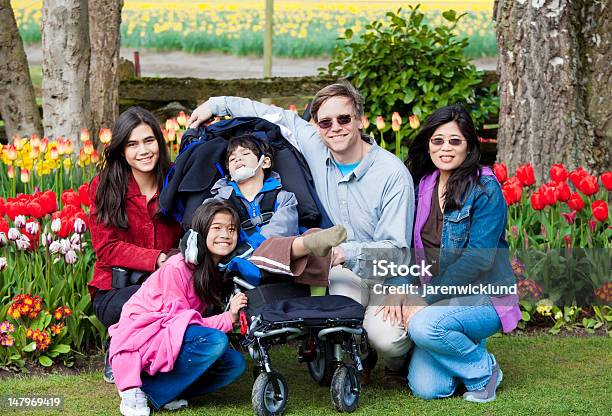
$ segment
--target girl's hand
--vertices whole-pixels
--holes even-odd
[[[167,260],[168,256],[164,253],[160,253],[157,259],[156,266],[157,264],[157,268],[161,267],[162,264]]]
[[[232,296],[229,302],[231,307],[229,309],[233,323],[237,323],[239,319],[239,313],[242,308],[246,307],[248,302],[246,294],[241,292]]]

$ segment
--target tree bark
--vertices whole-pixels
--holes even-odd
[[[498,161],[505,162],[512,171],[521,163],[532,163],[539,181],[548,179],[548,170],[552,164],[562,162],[571,169],[582,166],[597,174],[610,169],[612,85],[609,64],[611,58],[611,6],[604,0],[495,0],[494,15],[497,25],[497,41],[500,54],[498,68],[500,75],[499,92],[501,101],[498,138]]]
[[[92,135],[97,138],[98,132],[101,127],[111,128],[118,114],[118,102],[120,42],[120,34],[121,12],[124,2],[123,0],[89,0],[89,34],[91,50],[90,69],[90,91],[92,114]]]
[[[14,134],[25,136],[42,133],[40,116],[35,99],[34,91],[29,72],[29,68],[22,40],[19,34],[13,10],[9,0],[0,0],[0,59],[0,113],[4,121],[6,134],[10,141]]]
[[[79,133],[82,128],[90,128],[91,114],[89,83],[89,59],[90,59],[87,0],[43,0],[42,14],[43,79],[42,92],[45,135],[56,138],[63,136],[72,139],[76,147],[80,146]]]

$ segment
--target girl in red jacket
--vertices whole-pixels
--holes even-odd
[[[111,141],[104,151],[104,165],[99,175],[92,180],[90,188],[90,223],[92,243],[97,257],[92,280],[89,285],[95,315],[107,327],[118,322],[123,304],[139,289],[138,284],[115,289],[112,284],[112,267],[147,272],[152,272],[166,260],[168,251],[178,246],[181,230],[179,225],[158,215],[158,196],[171,161],[159,124],[151,113],[141,107],[131,107],[119,116],[113,128]],[[106,365],[104,375],[106,382],[113,382],[110,366]]]

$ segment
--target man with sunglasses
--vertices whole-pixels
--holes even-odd
[[[384,296],[373,293],[372,287],[382,279],[373,275],[373,262],[383,260],[408,263],[414,212],[414,187],[410,174],[398,158],[377,145],[373,139],[363,133],[364,98],[348,81],[341,81],[323,88],[315,96],[311,104],[312,125],[293,112],[239,97],[213,97],[195,109],[188,122],[191,127],[196,127],[214,115],[253,116],[265,118],[280,125],[285,132],[290,132],[289,139],[303,154],[310,168],[317,193],[333,224],[342,224],[347,230],[349,240],[334,249],[332,257],[332,269],[329,276],[330,293],[352,297],[366,307],[364,323],[371,344],[386,361],[384,385],[406,387],[406,357],[411,343],[401,322],[376,311],[384,301]],[[368,382],[368,372],[361,382]]]

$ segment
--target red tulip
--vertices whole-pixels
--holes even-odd
[[[524,165],[519,165],[516,171],[516,175],[523,186],[527,186],[531,185],[535,183],[535,177],[533,167],[531,164],[526,164]]]
[[[9,225],[8,220],[7,221],[4,217],[0,217],[0,232],[5,234],[6,237],[8,234]]]
[[[557,197],[558,201],[563,202],[567,201],[569,198],[571,194],[569,187],[566,182],[558,182],[556,185],[557,193]]]
[[[587,174],[581,179],[577,188],[584,194],[588,196],[596,193],[599,189],[597,182],[597,178],[595,176]]]
[[[573,192],[570,196],[570,197],[566,202],[569,208],[575,211],[580,211],[584,208],[585,204],[584,201],[579,193],[575,192]]]
[[[582,167],[579,167],[579,168],[575,170],[570,172],[568,176],[569,176],[570,180],[577,189],[579,188],[580,181],[589,173],[585,172]]]
[[[508,176],[508,170],[505,164],[503,163],[497,164],[497,163],[493,165],[493,167],[494,173],[500,183],[504,183],[507,180]]]
[[[89,194],[89,185],[90,184],[86,183],[80,186],[79,185],[78,191],[82,206],[83,205],[88,206],[90,205]]]
[[[0,218],[4,217],[6,211],[5,210],[5,199],[0,197]]]
[[[513,183],[506,182],[502,187],[502,192],[506,201],[508,206],[510,206],[520,201],[522,194],[522,187]]]
[[[588,221],[589,229],[590,227],[591,232],[595,232],[597,225],[597,221],[593,220],[589,220],[591,221]]]
[[[46,190],[42,195],[41,200],[46,214],[51,214],[57,210],[57,201],[55,192],[54,192],[50,190]]]
[[[46,213],[41,204],[38,200],[33,200],[28,204],[28,208],[29,214],[35,218],[41,219]]]
[[[597,200],[593,202],[591,207],[593,216],[595,219],[601,222],[605,222],[608,218],[608,214],[609,210],[608,205],[605,201],[601,200]]]
[[[603,173],[600,177],[601,182],[608,191],[612,191],[612,171],[608,171],[608,172]]]
[[[573,211],[570,213],[561,213],[562,217],[566,220],[567,224],[570,225],[574,224],[575,220],[575,217],[577,213],[577,211]]]
[[[76,192],[71,189],[64,191],[61,196],[61,199],[64,205],[67,206],[71,205],[76,207],[80,207],[81,203],[81,200],[78,192]]]
[[[563,164],[559,163],[560,164],[555,164],[551,166],[550,170],[550,174],[551,180],[558,182],[563,182],[567,179],[568,173]]]
[[[540,192],[540,190],[538,190],[531,195],[530,200],[533,209],[536,210],[541,210],[545,207],[545,203],[544,198]]]
[[[563,238],[565,242],[566,248],[571,248],[571,236],[569,235],[564,235]]]
[[[554,185],[548,184],[546,184],[541,187],[539,191],[543,198],[544,204],[547,205],[552,206],[556,204],[557,200],[557,194],[556,189]]]

